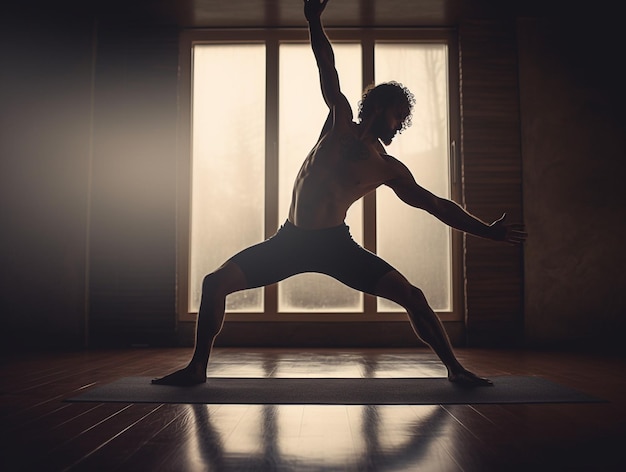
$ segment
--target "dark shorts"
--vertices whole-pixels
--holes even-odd
[[[312,272],[326,274],[359,291],[373,294],[380,279],[394,268],[385,261],[356,243],[351,237],[348,226],[344,224],[335,227],[318,230],[307,230],[298,228],[288,221],[271,237],[263,242],[245,249],[229,259],[236,263],[246,276],[249,288],[269,285],[299,273]]]

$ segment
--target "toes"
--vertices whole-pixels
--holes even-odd
[[[493,382],[489,379],[480,377],[470,372],[464,372],[459,374],[455,375],[449,377],[449,380],[457,385],[462,386],[470,387],[489,386],[493,386]]]
[[[151,381],[152,384],[161,385],[184,386],[191,386],[207,382],[206,381],[206,376],[198,376],[194,375],[187,370],[183,369],[183,370],[176,372],[161,378],[156,378]]]

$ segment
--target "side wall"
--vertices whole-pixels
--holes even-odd
[[[53,24],[45,20],[45,14],[35,9],[27,16],[6,9],[0,17],[0,310],[1,321],[0,349],[79,346],[83,345],[86,283],[86,235],[91,127],[91,106],[93,21],[88,18],[60,18]]]
[[[517,52],[514,22],[509,20],[475,20],[463,22],[460,28],[462,129],[464,192],[466,209],[488,223],[507,213],[507,222],[522,222],[522,164],[520,144],[520,123]],[[465,266],[466,270],[466,315],[467,337],[470,345],[492,345],[511,346],[519,344],[522,338],[523,314],[523,297],[522,248],[473,237],[466,236]]]
[[[609,17],[600,23],[588,17],[589,24],[602,26],[581,28],[582,19],[570,20],[525,19],[518,22],[524,168],[524,195],[525,219],[530,235],[526,248],[525,278],[526,282],[526,303],[525,322],[527,342],[532,345],[556,347],[560,345],[620,350],[626,323],[626,248],[622,239],[626,230],[624,178],[626,174],[625,74],[623,69],[620,30]]]
[[[89,244],[90,248],[89,313],[89,345],[168,345],[174,342],[176,269],[175,264],[176,151],[177,125],[178,31],[174,28],[120,24],[116,19],[100,18],[98,27],[94,114],[94,135]]]

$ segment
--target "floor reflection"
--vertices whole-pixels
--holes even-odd
[[[443,452],[437,439],[448,438],[446,425],[450,418],[440,406],[415,407],[415,417],[407,417],[407,407],[381,406],[246,405],[190,405],[194,426],[188,430],[196,437],[190,439],[189,464],[195,464],[198,470],[306,471],[311,470],[342,471],[348,470],[371,471],[419,469],[448,470],[454,465],[451,457]]]
[[[454,434],[449,423],[452,417],[441,407],[436,405],[395,406],[388,405],[189,405],[189,416],[187,463],[181,470],[250,471],[350,471],[430,470],[441,472],[462,470],[448,451],[454,451]],[[315,388],[315,377],[438,377],[446,374],[445,369],[434,355],[420,351],[406,352],[372,351],[371,355],[352,352],[314,350],[310,352],[294,351],[248,352],[241,350],[218,350],[208,371],[209,377],[294,377],[311,378],[311,388]]]

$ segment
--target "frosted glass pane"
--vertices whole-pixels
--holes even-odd
[[[386,151],[407,165],[421,186],[442,197],[450,198],[449,171],[449,155],[447,45],[437,44],[402,44],[376,43],[375,48],[375,69],[376,83],[394,80],[401,82],[411,90],[417,101],[413,114],[413,125],[396,138]],[[377,253],[390,262],[414,284],[424,291],[433,309],[441,311],[451,311],[452,286],[451,271],[451,232],[449,228],[427,213],[410,207],[400,201],[390,189],[384,187],[377,190]],[[378,311],[401,311],[400,307],[385,299],[378,299]]]
[[[192,175],[189,293],[189,312],[196,312],[199,306],[202,280],[205,275],[219,267],[223,262],[240,250],[264,239],[265,100],[265,46],[261,44],[240,45],[195,45],[193,51]],[[227,311],[244,311],[263,312],[263,295],[262,288],[231,294],[227,299]]]
[[[279,98],[279,211],[281,222],[287,219],[293,183],[302,162],[317,140],[329,112],[321,94],[318,70],[309,44],[280,44],[279,55],[279,81],[280,85]],[[278,287],[278,312],[347,312],[362,311],[362,294],[325,275],[309,273],[295,276],[280,283]],[[356,108],[361,92],[361,46],[357,44],[333,44],[342,90],[353,106],[353,112],[356,116]],[[362,243],[362,202],[358,201],[350,208],[346,221],[356,242]]]

